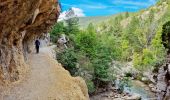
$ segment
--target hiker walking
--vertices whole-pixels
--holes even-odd
[[[40,42],[37,38],[35,42],[36,53],[39,53]]]

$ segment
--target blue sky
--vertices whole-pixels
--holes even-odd
[[[86,15],[84,16],[98,16],[111,15],[122,12],[126,12],[126,11],[130,12],[134,12],[148,7],[156,3],[157,0],[60,0],[62,7],[62,9],[63,11],[68,9],[72,7],[80,8],[80,9],[84,11],[82,12]]]

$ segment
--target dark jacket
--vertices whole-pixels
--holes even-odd
[[[36,46],[40,46],[40,41],[38,40],[36,40],[35,43]]]

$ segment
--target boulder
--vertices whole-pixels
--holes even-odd
[[[151,92],[157,93],[155,92],[157,92],[157,88],[156,87],[152,87],[154,88],[151,88]]]
[[[151,72],[153,71],[149,70],[143,73],[144,78],[145,77],[147,77],[150,82],[155,83],[156,83],[155,79],[154,78],[155,74]]]
[[[170,74],[170,63],[168,66],[168,71]]]
[[[147,77],[142,77],[141,80],[142,82],[147,83],[150,81]]]
[[[168,86],[166,91],[165,100],[170,100],[170,86]]]
[[[149,84],[149,88],[151,88],[156,87],[152,84]]]
[[[129,100],[141,100],[141,96],[138,94],[134,94],[131,96],[126,96],[122,99]]]

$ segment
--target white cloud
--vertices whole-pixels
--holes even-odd
[[[127,5],[138,6],[146,6],[150,5],[146,2],[147,3],[143,2],[139,2],[131,1],[117,0],[118,1],[114,1],[113,4],[118,4],[116,5],[121,4]]]
[[[73,7],[72,8],[74,11],[75,15],[77,15],[79,17],[84,17],[85,15],[83,10],[79,8]]]
[[[140,8],[137,6],[124,6],[124,8],[128,9],[132,9],[136,10]]]
[[[91,5],[87,4],[81,4],[77,6],[82,7],[86,9],[103,9],[108,8],[108,6],[100,4]]]
[[[79,4],[75,5],[67,4],[62,3],[62,5],[73,7],[79,8],[90,9],[105,9],[113,6],[110,6],[103,4],[99,2],[90,1],[86,0],[83,0],[84,3]]]
[[[112,2],[113,4],[117,5],[121,4],[126,5],[136,6],[141,7],[146,7],[151,5],[155,3],[157,1],[155,0],[149,0],[146,2],[137,1],[125,0],[127,1],[123,0],[116,0]]]
[[[149,0],[150,3],[154,4],[157,0]]]
[[[85,17],[85,15],[82,9],[74,7],[71,7],[70,9],[61,13],[59,17],[58,21],[66,20],[70,18],[77,17]]]

